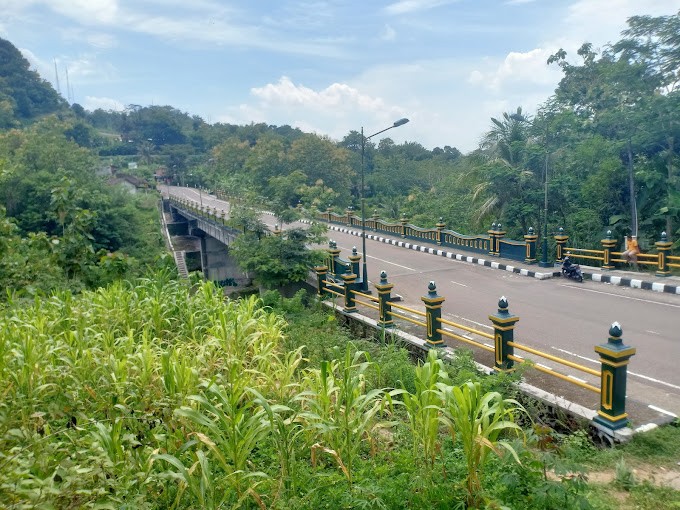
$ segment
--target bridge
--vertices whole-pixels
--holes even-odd
[[[453,251],[444,251],[406,242],[400,236],[372,235],[368,238],[367,257],[371,287],[380,282],[380,271],[385,270],[394,289],[402,298],[401,305],[411,310],[422,310],[429,280],[435,281],[438,295],[444,298],[441,318],[489,334],[494,332],[488,316],[496,312],[499,296],[507,296],[510,311],[519,318],[514,333],[518,342],[530,348],[554,355],[578,365],[596,369],[601,364],[593,348],[609,339],[609,326],[616,321],[621,324],[623,341],[638,350],[628,370],[627,409],[635,424],[665,421],[680,414],[680,373],[676,368],[680,338],[680,298],[677,294],[650,292],[641,288],[607,285],[604,278],[596,278],[580,283],[553,277],[551,272],[539,273],[539,268],[519,263],[505,264],[500,260],[491,262]],[[332,225],[329,235],[335,242],[341,256],[348,259],[354,246],[360,244],[360,231],[352,226]],[[550,391],[594,409],[598,406],[598,396],[577,386],[563,383]],[[566,367],[566,377],[585,384],[592,384],[593,376]],[[638,280],[640,275],[615,271],[609,273],[608,281]],[[228,203],[210,197],[210,206],[220,211],[228,211]],[[197,191],[179,188],[172,191],[188,198],[199,199]],[[540,364],[554,370],[564,370],[564,365],[541,359]],[[273,226],[275,219],[264,215],[264,221]],[[447,338],[446,345],[461,346]],[[415,314],[403,313],[416,320]]]
[[[164,187],[164,216],[168,218],[165,223],[169,236],[183,244],[184,249],[174,250],[178,268],[182,271],[201,271],[206,279],[225,285],[243,287],[250,285],[252,279],[241,270],[230,254],[229,247],[240,233],[225,224],[228,217],[229,208],[227,204],[217,200],[213,196],[191,188],[176,188]]]

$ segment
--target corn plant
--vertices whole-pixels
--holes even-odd
[[[386,391],[381,389],[373,389],[366,392],[365,383],[365,373],[372,365],[366,352],[358,351],[352,355],[352,344],[347,346],[344,361],[323,361],[320,369],[310,371],[306,381],[310,389],[302,394],[308,409],[302,416],[319,432],[321,441],[315,445],[313,454],[319,451],[329,454],[343,471],[350,486],[352,485],[353,465],[362,444],[366,441],[373,442],[373,435],[377,429],[393,426],[394,422],[380,421],[376,418],[388,409],[386,404],[391,404],[393,396],[401,392],[401,390]]]
[[[438,358],[436,349],[429,349],[426,363],[415,368],[415,394],[405,392],[402,397],[407,413],[411,432],[413,439],[414,457],[423,456],[426,465],[432,469],[436,454],[439,448],[439,431],[440,423],[439,418],[441,402],[440,395],[437,389],[437,384],[448,380],[448,375],[444,369],[443,362]]]
[[[239,500],[249,493],[257,500],[255,489],[258,483],[252,480],[267,477],[264,472],[251,470],[248,459],[260,440],[264,438],[270,429],[265,412],[252,396],[249,388],[244,384],[237,364],[233,364],[229,371],[229,380],[225,386],[207,382],[202,394],[187,397],[196,407],[180,407],[174,414],[200,429],[191,433],[195,439],[209,450],[217,465],[223,474],[218,481],[235,490]],[[170,460],[171,455],[158,456],[176,467],[179,460]],[[188,474],[192,475],[193,471],[189,469]]]
[[[261,355],[257,355],[253,362],[256,367],[255,373],[259,376],[258,387],[266,389],[266,394],[271,396],[275,401],[283,403],[287,402],[291,399],[295,399],[299,391],[301,385],[299,381],[299,367],[304,360],[302,353],[304,346],[302,346],[292,351],[281,354],[274,352],[266,356]]]
[[[280,466],[280,479],[279,490],[295,492],[295,475],[297,462],[296,453],[304,436],[304,425],[297,410],[287,406],[278,404],[272,405],[259,393],[255,390],[250,391],[256,397],[256,401],[266,413],[266,419],[270,428],[270,436],[275,444]],[[291,400],[296,401],[300,396],[296,396]]]
[[[468,382],[460,386],[452,386],[442,383],[437,384],[443,404],[441,420],[448,428],[454,441],[459,441],[462,447],[467,465],[467,474],[465,482],[468,508],[479,508],[483,501],[482,494],[482,469],[491,451],[501,457],[503,448],[511,454],[519,464],[519,458],[510,443],[499,438],[508,431],[523,434],[522,429],[514,422],[514,415],[519,412],[525,412],[523,406],[513,399],[504,399],[500,393],[496,392],[483,393],[479,383]]]

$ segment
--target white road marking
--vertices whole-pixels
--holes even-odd
[[[464,287],[468,287],[468,285],[453,281],[451,281],[451,283]]]
[[[677,415],[674,413],[663,409],[656,406],[649,404],[651,405],[648,405],[649,408],[658,412],[677,418]]]
[[[637,377],[662,385],[670,387],[677,390],[680,390],[680,386],[676,385],[657,379],[641,374],[636,373],[628,370],[628,374]]]
[[[461,321],[466,321],[477,326],[491,330],[495,329],[487,324],[485,324],[479,323],[466,318],[455,315],[449,315],[452,317]]]
[[[552,346],[551,347],[551,348],[558,351],[580,359],[588,361],[595,364],[599,364],[601,362],[598,360],[582,356],[572,352],[559,348]]]
[[[629,370],[628,373],[629,375],[637,377],[643,379],[678,390],[680,390],[680,386],[647,376],[639,373],[633,372]],[[577,358],[588,361],[595,364],[600,364],[600,361],[586,357],[552,346],[552,349],[556,350]]]
[[[650,330],[645,330],[646,333],[649,333],[655,335],[660,335],[660,333]]]
[[[387,260],[381,259],[367,254],[367,258],[375,259],[376,260],[405,269],[415,272],[417,272],[417,270],[409,267],[394,263]],[[351,252],[351,248],[348,248],[343,246],[337,245],[342,249]]]
[[[417,272],[417,270],[409,267],[394,263],[387,260],[382,259],[369,255],[366,256],[370,258],[389,264],[402,268],[415,272]]]
[[[568,375],[569,378],[582,383],[587,383],[587,381],[583,379],[576,377],[572,375]]]
[[[561,286],[566,288],[607,295],[608,296],[616,297],[649,303],[678,308],[680,308],[680,305],[668,303],[659,302],[651,300],[638,298],[629,296],[623,296],[606,292],[589,289],[578,286],[567,285],[561,284]]]

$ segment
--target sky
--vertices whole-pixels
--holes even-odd
[[[42,77],[58,87],[64,97],[88,109],[123,110],[129,105],[168,105],[212,123],[289,125],[339,141],[352,130],[373,134],[405,116],[411,122],[385,133],[397,143],[416,142],[428,148],[453,146],[465,153],[476,149],[491,120],[519,107],[530,114],[553,93],[561,77],[559,67],[546,65],[547,57],[564,47],[571,62],[578,62],[576,48],[589,41],[597,48],[618,40],[628,17],[635,15],[671,15],[678,12],[679,0],[165,0],[0,0],[0,36],[16,45]]]

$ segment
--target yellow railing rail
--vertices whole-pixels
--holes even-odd
[[[437,329],[437,332],[441,334],[454,339],[485,350],[489,352],[495,352],[495,349],[484,344],[464,337],[455,333],[442,329]]]
[[[572,254],[577,253],[594,253],[603,256],[604,254],[604,250],[597,250],[585,249],[570,247],[565,247],[565,251],[570,251]]]
[[[601,393],[601,389],[584,382],[579,381],[572,378],[566,375],[556,372],[549,368],[538,365],[534,363],[533,368],[544,373],[548,374],[581,387],[587,389],[596,393]],[[508,358],[516,362],[523,363],[527,363],[527,360],[513,355],[509,355]]]
[[[427,327],[427,324],[421,321],[416,320],[404,315],[393,312],[391,312],[390,315],[406,321],[423,327]]]
[[[406,307],[402,305],[399,305],[395,303],[391,303],[391,307],[394,308],[412,313],[420,316],[425,317],[426,315],[424,312]]]
[[[375,305],[372,303],[360,300],[353,298],[352,301],[356,304],[360,304],[372,309],[379,311],[379,307]]]
[[[529,347],[518,344],[515,342],[508,342],[508,345],[520,350],[533,354],[581,371],[597,377],[601,377],[601,372],[583,366],[543,352]]]
[[[360,292],[355,290],[353,293],[355,295],[363,297],[370,300],[374,302],[378,302],[379,301],[378,298],[375,297],[371,295]]]
[[[444,324],[473,333],[486,338],[493,340],[494,338],[493,334],[488,333],[465,326],[451,321],[441,318],[438,320],[443,324]]]

